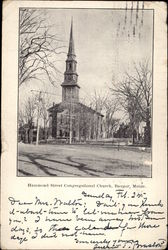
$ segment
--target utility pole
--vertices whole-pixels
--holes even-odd
[[[69,131],[69,144],[73,143],[72,142],[72,122],[71,109],[70,111],[70,118]]]
[[[38,105],[37,116],[37,128],[36,141],[36,145],[40,144],[39,143],[39,129],[40,129],[39,125],[40,111],[40,103],[42,99],[41,95],[42,93],[45,94],[47,94],[59,96],[50,92],[44,91],[35,90],[31,90],[31,92],[38,92],[39,94],[37,105]]]
[[[50,92],[44,91],[35,90],[31,90],[31,92],[36,92],[40,93],[53,95],[57,96],[61,96],[60,95],[54,94]]]

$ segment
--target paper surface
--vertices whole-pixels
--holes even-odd
[[[166,4],[162,3],[145,2],[144,9],[150,10],[148,23],[155,26],[145,31],[146,35],[138,52],[133,53],[133,43],[127,52],[122,52],[122,42],[117,53],[120,59],[128,53],[128,57],[123,57],[123,65],[125,65],[128,59],[136,55],[139,59],[142,53],[150,54],[153,62],[152,121],[152,139],[151,154],[143,152],[144,158],[140,157],[135,161],[136,152],[128,153],[122,149],[122,145],[117,144],[112,166],[119,160],[123,163],[125,158],[132,162],[131,170],[123,165],[118,165],[120,169],[110,170],[108,159],[111,157],[110,149],[105,149],[99,146],[93,154],[94,146],[88,149],[87,146],[83,146],[83,157],[85,164],[81,164],[78,154],[76,160],[68,158],[65,167],[58,165],[57,173],[52,169],[55,165],[54,160],[59,165],[67,154],[79,153],[81,145],[73,146],[69,150],[67,145],[52,145],[51,150],[44,145],[18,144],[18,112],[21,99],[26,97],[32,87],[38,87],[34,82],[29,88],[29,82],[25,84],[24,90],[19,87],[18,55],[19,45],[19,8],[35,8],[54,9],[50,18],[55,21],[53,14],[57,13],[57,20],[61,20],[64,34],[68,33],[64,38],[69,39],[69,22],[65,28],[64,24],[71,21],[71,15],[73,15],[74,29],[74,39],[79,71],[86,81],[90,74],[91,84],[86,85],[86,91],[91,92],[94,81],[92,74],[98,67],[96,74],[100,72],[101,66],[103,73],[108,75],[108,69],[99,62],[95,65],[97,58],[102,57],[102,62],[109,65],[111,58],[103,54],[112,47],[109,41],[109,49],[102,46],[103,36],[107,39],[110,31],[107,21],[110,9],[114,12],[123,9],[125,16],[126,2],[88,2],[26,1],[4,1],[3,8],[2,41],[2,157],[1,180],[1,248],[6,249],[165,249],[167,244],[167,153],[167,143],[166,139],[167,123],[167,100],[166,96],[167,78]],[[98,33],[102,38],[98,39],[85,31],[86,40],[88,44],[78,43],[80,39],[80,31],[85,27],[85,18],[95,25],[98,19],[100,23]],[[87,59],[82,51],[86,47],[91,55],[93,47],[97,48],[98,53],[90,64],[91,70],[82,68],[79,64],[87,65],[83,58]],[[88,160],[90,155],[95,158],[95,164]],[[141,168],[138,172],[134,166],[137,162]],[[28,165],[19,165],[21,161],[27,161]],[[86,8],[90,8],[85,17],[83,13]],[[100,77],[97,75],[96,82],[98,87]],[[28,152],[28,156],[23,159],[24,152]],[[117,69],[114,61],[112,69]],[[154,39],[150,41],[150,33]],[[65,68],[64,60],[61,67]],[[128,8],[132,2],[127,2]],[[75,27],[75,17],[78,23]],[[89,41],[95,44],[89,46]],[[122,69],[121,65],[117,73]],[[64,12],[67,11],[64,19]],[[48,154],[47,158],[43,157]]]

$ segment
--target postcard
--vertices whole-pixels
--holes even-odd
[[[1,189],[1,249],[7,250],[14,249],[44,249],[63,250],[76,249],[80,250],[119,249],[166,249],[167,245],[167,123],[167,47],[166,3],[162,2],[127,1],[3,1],[2,37],[2,148]]]

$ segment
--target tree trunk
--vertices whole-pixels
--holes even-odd
[[[145,142],[149,147],[151,144],[151,132],[150,121],[147,121],[146,124],[145,138]]]
[[[39,118],[37,121],[37,130],[36,141],[36,145],[40,144],[39,143]]]
[[[149,147],[151,144],[151,132],[150,117],[149,110],[149,106],[148,106],[146,114],[146,122],[145,135],[145,139],[144,137],[145,141],[145,145],[146,143]]]
[[[44,121],[44,141],[47,142],[47,122],[45,118]]]

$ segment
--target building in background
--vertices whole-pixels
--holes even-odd
[[[80,86],[78,84],[77,64],[74,45],[73,32],[73,23],[71,23],[69,46],[66,63],[66,69],[64,75],[64,80],[61,85],[62,89],[62,102],[57,104],[53,104],[48,110],[50,117],[50,127],[53,138],[62,139],[67,139],[70,143],[73,141],[84,141],[92,139],[98,139],[102,137],[102,121],[103,115],[100,113],[85,105],[80,102],[79,97]]]

